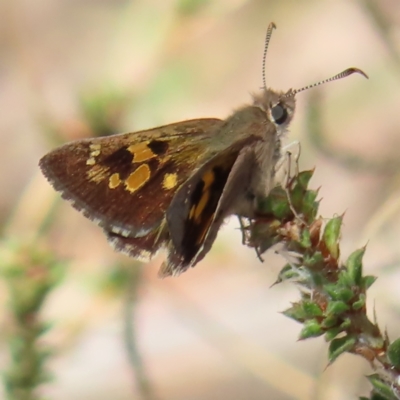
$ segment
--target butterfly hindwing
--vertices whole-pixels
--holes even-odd
[[[252,146],[256,139],[249,137],[234,144],[224,151],[219,153],[203,166],[185,182],[176,194],[167,212],[166,218],[171,239],[171,243],[168,247],[168,257],[161,270],[162,275],[181,273],[189,267],[194,265],[203,258],[206,252],[210,249],[225,218],[235,212],[238,200],[241,204],[245,196],[250,179],[251,167],[254,156]]]

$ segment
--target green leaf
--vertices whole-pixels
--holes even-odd
[[[290,318],[302,323],[305,319],[306,318],[303,307],[302,307],[300,303],[293,303],[291,307],[281,313],[289,318]]]
[[[376,393],[372,393],[371,396],[371,398],[367,400],[391,400],[387,398],[389,397],[383,396],[380,394]],[[395,398],[398,400],[398,397]]]
[[[351,319],[349,318],[345,318],[341,324],[340,327],[344,330],[348,330],[346,329],[350,328],[351,324]]]
[[[373,374],[369,376],[367,376],[367,378],[372,385],[375,391],[385,399],[388,400],[397,400],[397,398],[391,389],[390,385],[382,380],[382,378],[377,374]]]
[[[365,251],[365,246],[364,248],[354,251],[348,258],[346,263],[346,267],[348,272],[349,277],[352,279],[352,283],[355,285],[360,286],[362,283],[362,261]]]
[[[354,285],[353,279],[350,275],[347,269],[344,269],[339,273],[337,281],[338,284],[351,290],[353,290],[352,289]]]
[[[343,331],[343,328],[339,327],[334,327],[329,329],[328,329],[325,334],[325,339],[328,343],[329,342],[334,339],[337,335]]]
[[[362,294],[359,295],[359,299],[352,304],[352,309],[355,310],[359,310],[365,307],[366,302],[366,298],[365,294],[360,293]]]
[[[333,363],[342,353],[350,351],[354,346],[356,344],[357,340],[355,337],[351,336],[345,336],[345,337],[334,339],[330,343],[328,355],[329,363]]]
[[[274,215],[273,209],[279,208],[275,203],[281,204],[279,203],[286,202],[290,210],[290,208],[287,199],[287,194],[283,188],[278,186],[272,190],[267,197],[258,199],[257,205],[257,209],[260,214],[265,215]]]
[[[327,307],[326,312],[327,315],[336,315],[338,316],[343,313],[349,310],[350,307],[344,302],[342,301],[330,301]]]
[[[339,294],[340,296],[340,288],[336,283],[332,283],[330,284],[328,283],[324,285],[324,290],[332,300],[338,300],[340,299]]]
[[[389,345],[387,352],[389,359],[393,365],[397,368],[399,368],[400,366],[400,337],[393,342]]]
[[[299,340],[309,339],[308,338],[321,336],[324,333],[318,321],[314,320],[309,320],[304,323],[303,329],[300,331]]]
[[[311,255],[311,256],[306,254],[305,256],[304,254],[303,262],[304,266],[305,266],[311,269],[318,269],[323,267],[324,265],[324,258],[321,252],[318,251]]]
[[[298,280],[301,276],[297,270],[292,265],[288,264],[286,264],[281,270],[279,273],[277,280],[274,284],[279,283],[288,280]]]
[[[346,303],[353,298],[354,294],[352,290],[350,288],[344,287],[337,283],[333,283],[331,284],[326,284],[324,285],[324,289],[333,300],[340,300]]]
[[[297,176],[297,181],[299,185],[302,189],[307,190],[308,186],[309,183],[314,173],[314,170],[308,170],[300,172]]]
[[[306,318],[313,318],[318,317],[323,315],[323,313],[321,309],[318,304],[311,301],[304,301],[303,300],[302,305]]]
[[[271,207],[272,213],[277,219],[281,220],[288,217],[292,212],[291,211],[289,203],[287,199],[287,198],[283,199],[274,199],[271,203]]]
[[[362,282],[361,287],[365,290],[366,290],[370,287],[371,287],[374,282],[375,282],[377,278],[374,276],[367,275],[362,278]]]
[[[331,255],[334,259],[338,259],[340,251],[339,250],[339,243],[340,232],[342,221],[342,217],[336,217],[327,222],[325,227],[323,235],[323,239],[328,250]]]
[[[311,242],[311,237],[310,232],[308,229],[304,228],[301,233],[300,242],[300,243],[302,247],[307,249],[311,247],[312,243]]]
[[[321,325],[324,329],[328,329],[338,325],[338,317],[334,315],[329,315],[322,321]]]
[[[304,194],[303,199],[302,213],[306,216],[307,221],[311,221],[310,222],[314,220],[318,211],[319,204],[320,203],[316,201],[316,199],[319,193],[319,191],[315,190],[309,190]]]

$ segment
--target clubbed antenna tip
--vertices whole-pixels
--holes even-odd
[[[329,78],[310,85],[304,87],[299,89],[291,90],[288,93],[289,96],[293,96],[300,92],[326,83],[329,82],[341,79],[353,74],[353,73],[357,73],[363,76],[368,79],[368,75],[365,72],[358,68],[354,67],[351,67]]]

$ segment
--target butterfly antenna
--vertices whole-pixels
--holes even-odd
[[[272,33],[273,29],[276,29],[276,27],[275,23],[271,22],[268,27],[266,35],[264,51],[263,56],[262,68],[262,72],[263,86],[264,90],[266,90],[266,79],[265,72],[266,58],[268,47]]]
[[[292,88],[287,94],[287,96],[293,96],[300,92],[326,83],[344,78],[355,73],[361,74],[363,76],[368,79],[368,75],[360,69],[353,67],[345,70],[329,78],[310,85],[306,86],[302,88],[293,90]]]

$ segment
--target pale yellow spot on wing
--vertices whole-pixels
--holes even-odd
[[[141,142],[143,143],[139,143],[132,145],[128,146],[128,151],[132,153],[134,158],[132,162],[135,163],[143,162],[148,160],[157,156],[148,146],[148,142]]]
[[[172,189],[173,188],[177,185],[177,174],[175,173],[168,173],[164,175],[163,183],[163,187],[168,190]]]
[[[95,158],[100,155],[101,151],[100,153],[101,145],[99,144],[91,144],[89,145],[90,153],[90,158],[86,161],[86,165],[94,165],[96,164],[96,160]]]
[[[109,187],[110,189],[114,189],[118,187],[120,185],[121,181],[119,174],[120,173],[115,173],[111,175],[109,179]]]
[[[146,164],[144,164],[139,166],[136,170],[129,175],[129,176],[125,181],[125,186],[128,191],[132,193],[133,193],[143,186],[149,179],[151,174],[149,166]]]
[[[102,181],[107,177],[109,169],[108,167],[98,166],[100,165],[96,165],[90,169],[87,173],[88,179],[93,182],[98,183]]]

